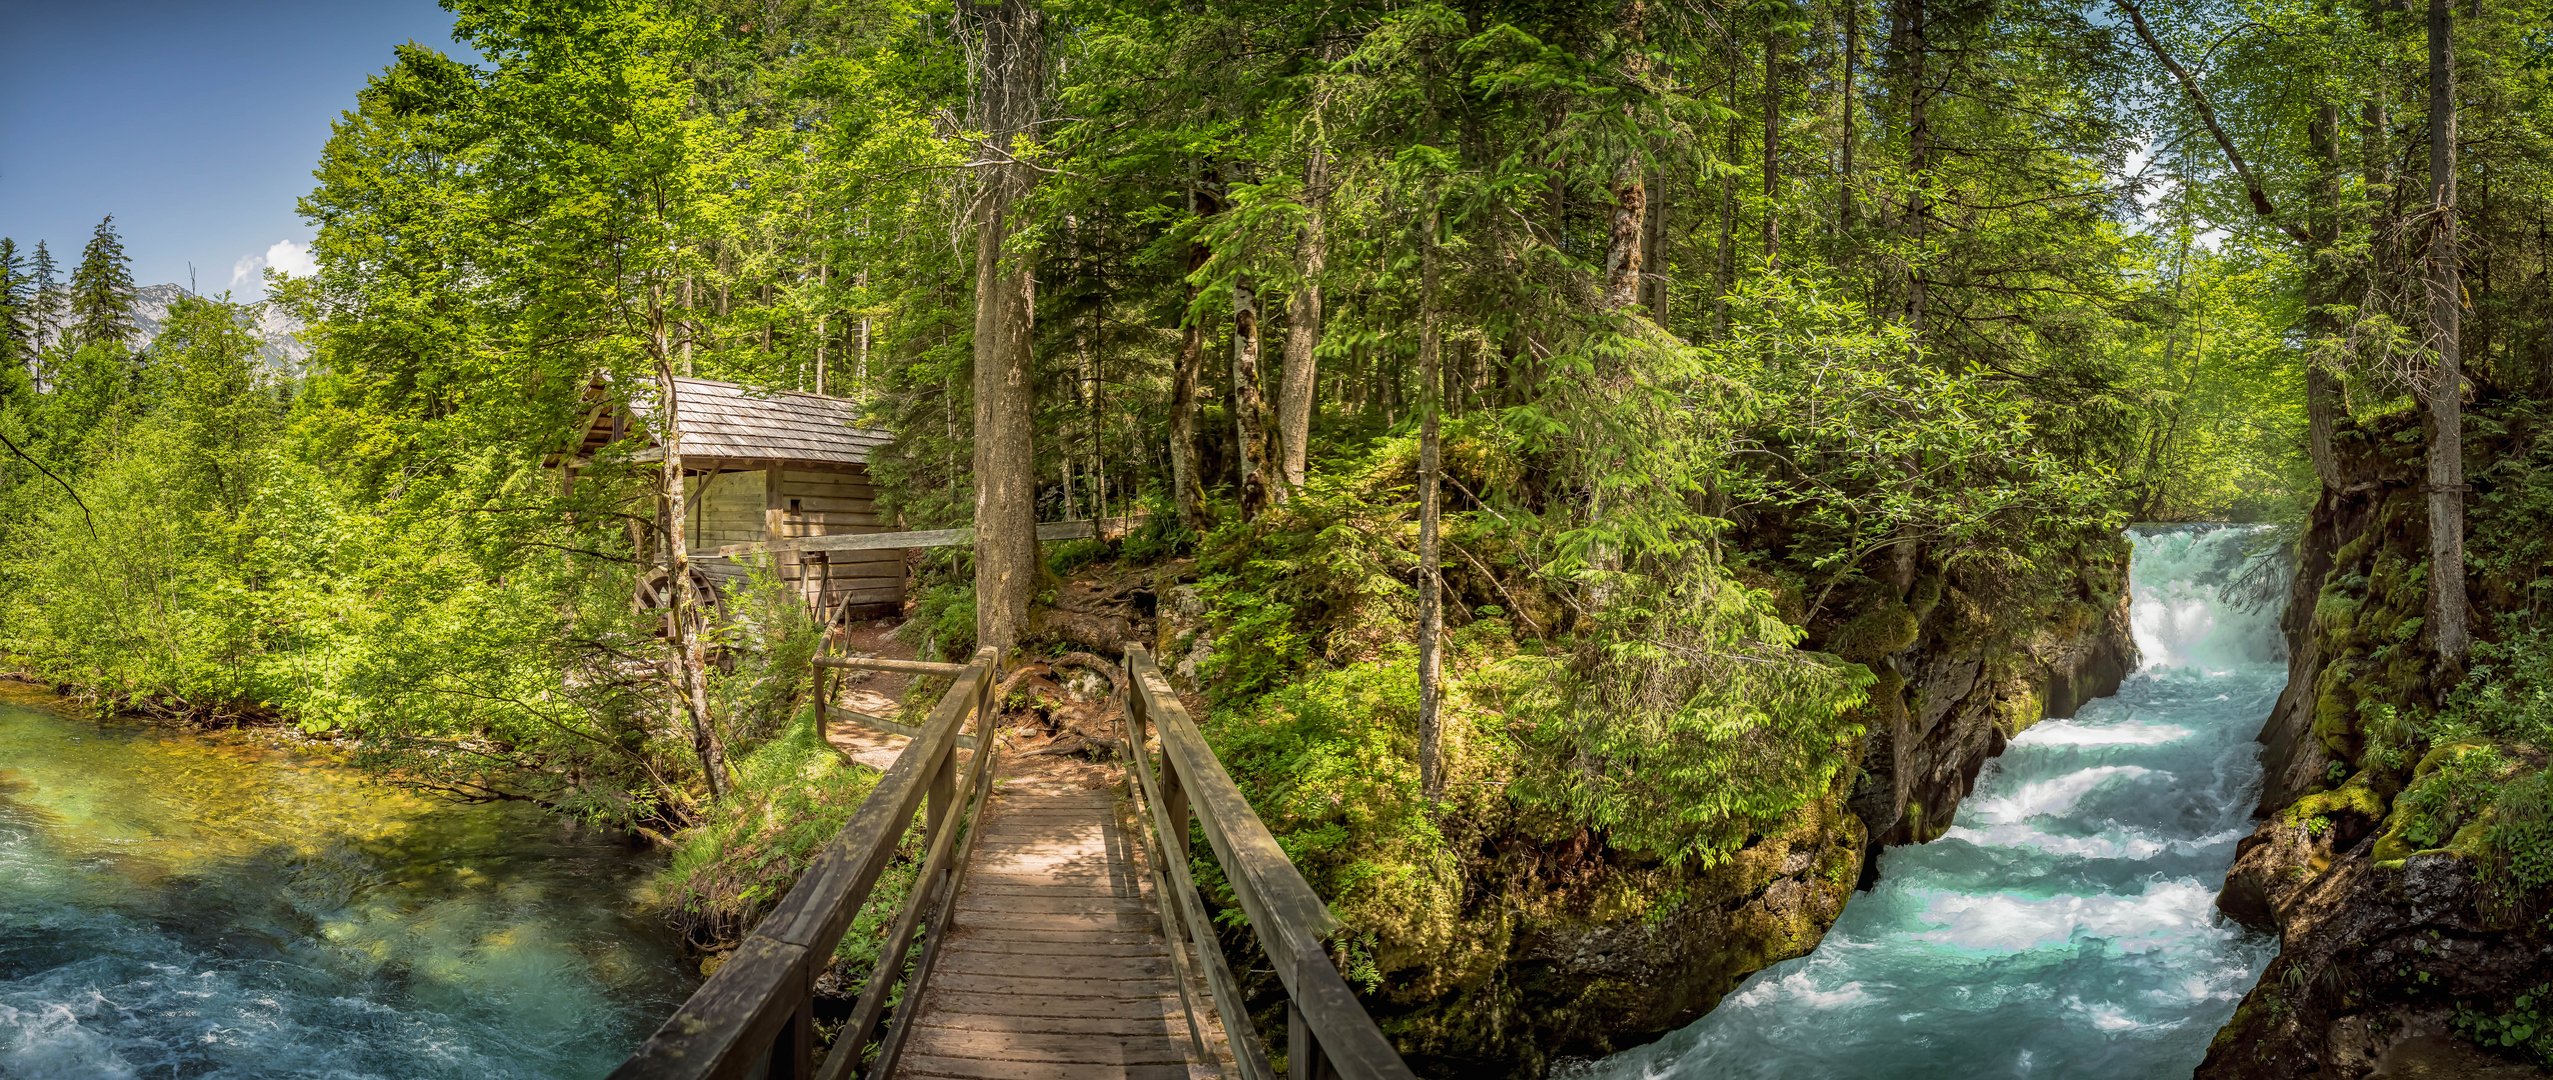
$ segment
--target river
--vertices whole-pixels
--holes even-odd
[[[0,1078],[589,1077],[603,1075],[690,991],[671,934],[640,911],[637,893],[658,864],[601,835],[521,805],[460,805],[395,790],[344,767],[228,734],[196,735],[71,719],[26,688],[0,684]]]
[[[1856,897],[1814,952],[1758,972],[1694,1025],[1579,1071],[1598,1078],[1784,1078],[2185,1078],[2275,952],[2275,939],[2246,932],[2218,915],[2212,903],[2259,794],[2256,734],[2286,679],[2274,604],[2246,611],[2229,594],[2255,531],[2244,527],[2178,526],[2133,529],[2132,616],[2143,663],[2114,696],[2087,704],[2073,719],[2044,721],[2024,732],[1987,768],[1947,834],[1930,844],[1895,847],[1881,855],[1879,884]]]

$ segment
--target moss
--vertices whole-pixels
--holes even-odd
[[[1841,625],[1829,637],[1828,650],[1847,659],[1868,664],[1912,647],[1920,633],[1920,620],[1907,605],[1894,601],[1884,601]]]
[[[2029,676],[2020,666],[1989,673],[1999,684],[1995,702],[1994,723],[2006,738],[2016,737],[2046,717],[2047,705],[2045,690],[2040,680]]]
[[[2321,746],[2335,758],[2346,761],[2355,761],[2358,742],[2358,700],[2352,684],[2352,665],[2345,660],[2337,659],[2326,665],[2318,677],[2312,731]]]
[[[2360,598],[2336,588],[2326,587],[2318,597],[2314,613],[2316,627],[2327,648],[2330,643],[2345,643],[2362,605]]]
[[[2079,639],[2097,629],[2104,620],[2107,610],[2088,601],[2068,601],[2059,605],[2052,618],[2049,632],[2057,641],[2068,641]]]
[[[1942,600],[1947,586],[1945,577],[1937,572],[1918,576],[1905,603],[1918,622],[1928,618]]]
[[[2383,834],[2378,838],[2372,855],[2380,862],[2395,862],[2424,851],[2447,851],[2467,856],[2482,852],[2492,809],[2506,780],[2520,766],[2494,744],[2469,740],[2440,744],[2425,755],[2414,772],[2414,781],[2395,800]]]
[[[2325,820],[2345,816],[2356,817],[2371,825],[2384,820],[2387,810],[2386,800],[2372,785],[2369,774],[2362,772],[2335,789],[2309,794],[2291,804],[2283,814],[2290,823],[2305,824],[2318,817]]]

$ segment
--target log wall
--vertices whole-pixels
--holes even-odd
[[[748,572],[745,562],[709,557],[705,554],[725,545],[763,543],[779,539],[886,531],[875,509],[875,489],[864,468],[847,471],[768,469],[714,473],[690,478],[687,537],[703,572],[727,586],[741,582]],[[796,586],[811,606],[826,616],[843,607],[890,607],[902,604],[905,588],[905,553],[902,549],[834,552],[780,552],[773,556],[780,579]]]

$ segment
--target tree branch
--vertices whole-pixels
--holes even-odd
[[[2250,201],[2258,216],[2301,245],[2312,246],[2313,240],[2305,229],[2281,220],[2260,179],[2234,144],[2193,76],[2161,44],[2149,26],[2141,9],[2133,0],[2113,0],[2129,18],[2139,38],[2179,84],[2208,130],[2245,186]]]
[[[75,488],[28,454],[4,434],[0,432],[0,446],[4,446],[12,453],[29,464],[66,491],[82,511],[87,530],[93,539],[100,539],[95,527],[93,515]]]

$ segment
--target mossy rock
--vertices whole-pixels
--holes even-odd
[[[2421,852],[2436,851],[2471,857],[2484,852],[2494,799],[2489,793],[2524,767],[2490,742],[2465,740],[2432,747],[2415,768],[2413,782],[2395,799],[2383,833],[2376,841],[2372,855],[2380,863],[2394,863]],[[2467,785],[2476,784],[2489,785],[2478,792]]]
[[[2362,771],[2337,788],[2307,795],[2295,801],[2283,813],[2291,823],[2302,824],[2315,818],[2331,819],[2346,816],[2359,817],[2367,826],[2383,822],[2389,810],[2385,797],[2373,787],[2370,773]]]
[[[1841,625],[1830,636],[1827,650],[1846,659],[1868,664],[1912,647],[1920,633],[1920,620],[1906,604],[1894,601],[1884,601]]]
[[[2460,740],[2438,744],[2431,748],[2414,767],[2413,776],[2415,782],[2426,778],[2472,754],[2499,751],[2495,744],[2479,740]]]
[[[1744,586],[1764,593],[1773,603],[1776,612],[1783,621],[1794,626],[1803,626],[1806,620],[1804,592],[1799,581],[1793,576],[1768,570],[1757,566],[1740,564],[1729,567],[1730,575]]]
[[[1913,584],[1906,602],[1908,608],[1919,623],[1930,616],[1940,603],[1948,586],[1945,577],[1937,573],[1920,575]]]
[[[2326,587],[2317,600],[2314,615],[2317,630],[2328,648],[2345,647],[2363,604],[2360,598],[2338,588]]]
[[[2327,664],[2317,680],[2312,732],[2325,751],[2337,759],[2354,762],[2359,741],[2358,698],[2353,686],[2353,665],[2343,659]]]

